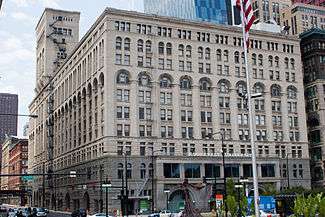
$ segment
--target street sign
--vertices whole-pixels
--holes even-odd
[[[77,172],[75,171],[70,171],[70,178],[76,178],[76,176]]]
[[[22,176],[22,180],[25,181],[31,181],[35,178],[33,177],[35,176],[26,175]]]

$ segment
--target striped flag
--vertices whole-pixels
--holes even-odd
[[[242,17],[242,26],[243,24],[245,28],[245,32],[244,39],[246,42],[246,46],[248,49],[249,45],[249,31],[255,19],[253,12],[252,6],[251,5],[250,0],[236,0],[236,7],[241,11]]]

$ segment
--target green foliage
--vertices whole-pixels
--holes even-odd
[[[227,187],[227,195],[230,195],[236,197],[236,193],[235,184],[233,180],[234,179],[227,179],[226,185]]]
[[[317,213],[320,213],[320,216],[322,216],[321,212],[324,212],[323,207],[323,202],[325,204],[324,200],[323,195],[324,194],[320,193],[316,195],[315,196],[311,194],[310,193],[308,197],[306,197],[303,195],[298,195],[295,201],[294,207],[293,209],[295,217],[302,217],[300,216],[308,217],[312,217],[316,216]]]
[[[319,207],[319,217],[325,217],[325,197],[323,197],[320,202]]]
[[[227,195],[226,203],[227,203],[228,210],[231,214],[231,216],[236,216],[237,214],[237,204],[236,199],[235,197],[231,195]]]
[[[277,191],[275,185],[270,183],[268,183],[264,185],[263,184],[264,192],[261,192],[261,195],[264,196],[273,196],[277,194]]]

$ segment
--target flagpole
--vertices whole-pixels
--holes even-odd
[[[248,55],[245,29],[246,26],[244,22],[245,17],[244,16],[244,11],[243,4],[242,0],[240,0],[241,7],[241,11],[242,29],[243,35],[244,51],[246,74],[247,95],[246,95],[248,103],[249,121],[250,141],[252,153],[251,155],[252,161],[253,178],[254,196],[255,217],[259,217],[260,216],[259,207],[259,193],[257,175],[256,153],[255,142],[255,129],[253,123],[254,118],[253,115],[251,97],[251,84],[250,86],[251,76],[248,61]]]

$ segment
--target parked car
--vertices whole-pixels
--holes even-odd
[[[88,216],[90,217],[106,217],[106,213],[97,213],[95,214]],[[108,215],[108,217],[112,217],[114,216]]]
[[[46,217],[47,215],[46,209],[42,208],[36,208],[36,216],[42,217]]]
[[[157,212],[153,213],[152,213],[147,216],[149,217],[160,217],[160,214]]]
[[[160,217],[171,217],[172,215],[172,213],[168,210],[161,210],[159,214],[160,214]]]
[[[7,212],[7,207],[2,204],[0,206],[0,212]]]
[[[84,209],[79,209],[74,211],[73,211],[71,215],[71,217],[87,217],[87,211]]]
[[[16,217],[17,211],[19,209],[15,208],[9,208],[8,210],[7,217]]]
[[[260,217],[278,217],[281,215],[274,213],[270,213],[272,212],[268,213],[262,210],[260,210]],[[254,215],[250,216],[246,216],[248,217],[252,217]]]

